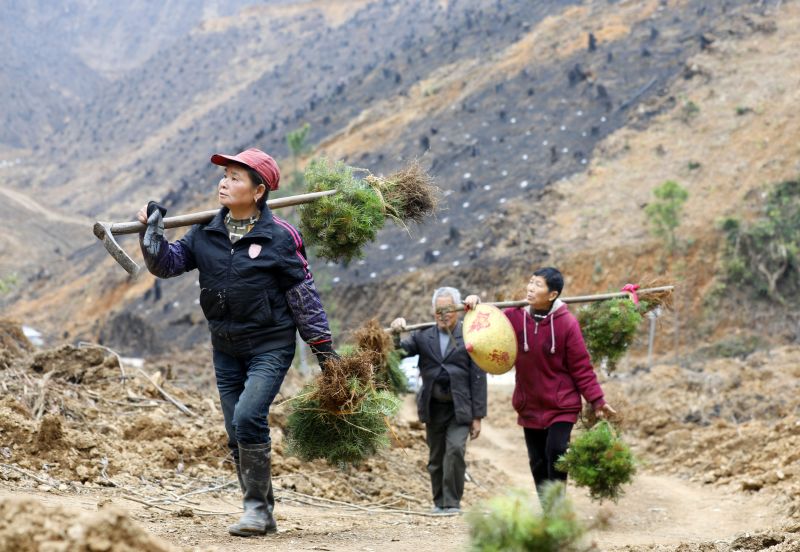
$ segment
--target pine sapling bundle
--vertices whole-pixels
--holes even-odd
[[[406,375],[400,367],[402,358],[400,351],[394,349],[388,356],[384,371],[379,374],[378,381],[387,387],[394,395],[401,396],[408,392],[409,381]]]
[[[494,497],[481,507],[469,513],[467,520],[470,527],[471,547],[472,552],[525,552],[529,551],[546,552],[565,552],[585,550],[582,541],[587,529],[580,522],[571,504],[566,497],[563,483],[553,481],[544,488],[542,500],[542,513],[537,513],[524,494],[520,492]]]
[[[389,216],[402,225],[408,221],[419,222],[436,211],[438,190],[429,176],[416,162],[386,178],[376,176],[363,169],[356,169],[339,162],[331,162],[325,158],[311,160],[305,172],[309,193],[336,189],[340,192],[300,207],[301,229],[309,244],[314,246],[317,255],[321,258],[347,264],[353,259],[363,257],[362,248],[367,243],[373,241]],[[355,172],[367,172],[363,179],[356,178]]]
[[[396,414],[401,402],[389,391],[376,389],[373,383],[375,353],[367,351],[357,351],[342,356],[340,360],[327,362],[325,370],[314,382],[306,386],[293,403],[293,409],[288,419],[287,432],[287,451],[305,461],[323,458],[333,465],[357,464],[389,444],[388,432],[388,418]]]
[[[375,355],[374,362],[376,367],[375,380],[378,387],[387,389],[396,395],[400,395],[406,393],[408,389],[408,381],[400,366],[401,356],[400,352],[395,350],[393,340],[381,327],[377,319],[372,319],[354,333],[354,337],[359,348],[366,351],[372,351]]]
[[[631,345],[640,326],[645,314],[657,308],[668,310],[672,308],[672,290],[649,293],[637,305],[628,297],[618,298],[592,303],[579,309],[577,316],[587,347],[594,363],[600,364],[605,358],[608,372],[612,372]],[[661,287],[659,282],[653,281],[645,287]]]
[[[608,372],[614,371],[619,360],[624,356],[632,342],[643,319],[642,312],[629,298],[616,298],[590,304],[579,309],[577,317],[589,352],[594,363],[598,364],[606,359]]]
[[[622,486],[631,482],[636,470],[636,462],[628,446],[620,437],[617,431],[606,421],[601,421],[590,429],[584,432],[571,443],[566,453],[558,460],[556,467],[560,470],[565,471],[577,486],[589,488],[591,499],[598,500],[611,499],[615,503],[622,494]]]

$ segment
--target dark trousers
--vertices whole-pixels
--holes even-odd
[[[530,467],[540,498],[543,484],[549,481],[566,481],[567,473],[555,469],[555,463],[567,450],[573,424],[568,422],[557,422],[545,429],[537,429],[523,428],[527,448]]]
[[[268,415],[270,406],[278,392],[295,354],[295,344],[249,357],[235,357],[214,349],[213,359],[217,383],[229,446],[234,456],[238,461],[238,443],[254,445],[271,443],[268,422]]]
[[[469,424],[459,424],[456,420],[453,402],[439,402],[431,399],[430,408],[430,421],[426,425],[426,437],[429,448],[429,460],[427,468],[431,478],[433,501],[435,505],[441,508],[460,508],[460,502],[463,495],[466,467],[465,459],[466,443],[470,428]]]

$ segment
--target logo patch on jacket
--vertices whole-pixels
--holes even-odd
[[[260,253],[263,247],[259,244],[251,244],[249,247],[248,252],[249,256],[251,259],[255,259]]]

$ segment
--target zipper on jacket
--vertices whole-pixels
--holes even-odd
[[[232,244],[231,253],[229,260],[225,284],[226,289],[229,289],[230,282],[231,278],[231,274],[233,258],[235,250],[235,244]],[[229,342],[231,341],[230,326],[231,328],[230,308],[227,304],[228,310],[228,315],[226,335]]]
[[[538,333],[539,322],[537,321],[535,321],[535,328],[534,335],[537,335]]]

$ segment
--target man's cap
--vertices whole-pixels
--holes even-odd
[[[232,163],[236,163],[244,165],[252,169],[261,177],[265,184],[271,190],[277,190],[279,186],[280,176],[280,170],[276,161],[269,155],[258,149],[250,148],[236,155],[213,154],[210,160],[212,163],[222,166],[226,166]]]

